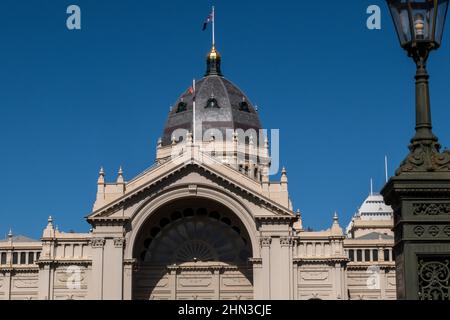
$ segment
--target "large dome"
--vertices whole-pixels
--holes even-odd
[[[207,57],[207,71],[205,77],[196,83],[195,94],[196,108],[195,106],[196,134],[200,133],[199,129],[200,123],[202,126],[202,137],[206,130],[214,128],[220,130],[224,138],[226,137],[227,129],[241,129],[245,131],[249,129],[255,129],[257,133],[261,126],[259,117],[255,108],[247,97],[238,87],[228,80],[223,77],[220,70],[220,56],[214,47]],[[172,135],[176,129],[185,129],[192,132],[193,128],[193,109],[194,93],[191,87],[179,97],[169,114],[164,130],[162,141],[162,145],[168,145],[171,143]],[[202,139],[197,136],[197,140]]]

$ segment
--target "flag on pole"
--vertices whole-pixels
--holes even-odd
[[[195,101],[195,89],[194,85],[188,88],[188,92],[192,97],[193,101]]]
[[[207,28],[208,24],[212,23],[214,19],[214,15],[212,11],[205,20],[203,26],[202,31],[205,31]]]

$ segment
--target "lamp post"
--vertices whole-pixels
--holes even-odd
[[[449,0],[387,0],[401,46],[416,63],[416,131],[409,147],[410,152],[397,170],[395,174],[383,188],[382,193],[387,204],[392,205],[394,212],[394,231],[395,237],[394,254],[396,263],[397,299],[450,299],[450,151],[440,152],[441,147],[436,136],[432,133],[432,124],[429,91],[429,76],[426,69],[426,65],[430,52],[440,47],[448,8]]]
[[[421,170],[431,171],[445,167],[450,170],[450,154],[439,154],[440,148],[437,137],[432,132],[432,125],[428,82],[429,76],[426,69],[427,60],[430,52],[439,48],[441,44],[449,0],[387,0],[399,39],[401,45],[416,64],[416,133],[410,144],[410,154],[402,164],[397,173]]]

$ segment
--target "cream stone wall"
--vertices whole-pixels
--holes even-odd
[[[300,212],[294,213],[289,196],[287,172],[283,169],[280,182],[270,182],[264,170],[265,163],[261,161],[259,175],[250,175],[240,171],[238,163],[233,164],[203,153],[198,145],[186,144],[179,155],[173,159],[166,157],[167,150],[160,150],[158,163],[127,183],[120,168],[115,183],[106,183],[103,168],[97,182],[98,190],[93,212],[86,218],[92,227],[90,233],[64,233],[56,229],[50,217],[39,242],[11,236],[0,242],[0,255],[6,254],[0,266],[0,299],[93,299],[97,300],[108,299],[278,299],[395,299],[395,276],[391,250],[394,243],[388,232],[392,221],[370,221],[362,223],[357,219],[353,220],[352,239],[344,233],[335,214],[329,229],[321,231],[304,231]],[[177,202],[194,200],[218,204],[227,209],[245,230],[252,255],[245,266],[229,264],[218,261],[191,261],[159,268],[150,267],[142,262],[136,252],[137,244],[148,221],[154,219],[158,210]],[[21,252],[33,253],[35,262],[21,261]],[[365,255],[367,249],[370,254],[367,260]],[[390,255],[384,259],[386,249]]]

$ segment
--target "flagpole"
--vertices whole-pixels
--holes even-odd
[[[212,45],[215,46],[215,8],[213,5],[212,10]]]
[[[389,179],[388,174],[388,158],[386,154],[385,159],[385,179],[386,183],[387,183]]]
[[[196,139],[196,100],[196,82],[194,78],[193,80],[193,128],[192,132],[193,136],[193,142],[195,145]]]

